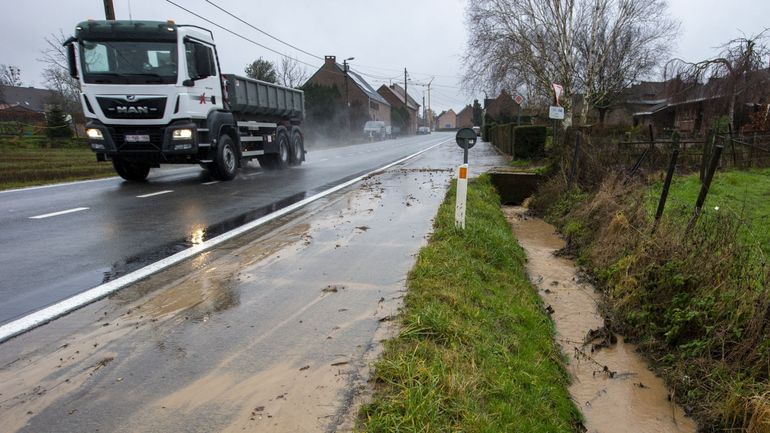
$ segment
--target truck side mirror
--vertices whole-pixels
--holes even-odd
[[[75,43],[71,43],[67,45],[67,55],[68,61],[69,73],[72,78],[78,78],[77,64],[75,52]]]

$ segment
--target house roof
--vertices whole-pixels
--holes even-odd
[[[368,96],[372,99],[389,106],[390,105],[381,95],[377,93],[371,85],[357,73],[351,70],[348,70],[348,75],[356,85],[358,87]],[[336,63],[335,64],[341,72],[343,71],[342,66]]]
[[[0,86],[0,90],[1,102],[8,105],[14,105],[26,108],[38,112],[45,112],[45,106],[50,103],[55,96],[53,91],[46,89],[41,89],[30,87]]]
[[[466,111],[471,110],[472,113],[473,108],[471,105],[467,105],[456,115],[461,116],[466,112]]]
[[[347,75],[354,84],[365,94],[371,99],[383,104],[390,106],[390,104],[379,94],[375,90],[366,80],[357,73],[349,69],[348,70]],[[329,72],[342,75],[346,75],[342,65],[336,62],[336,56],[326,56],[325,63],[305,82],[308,83],[313,82],[316,76],[323,71]],[[333,65],[335,70],[331,71],[327,70],[328,65]]]
[[[389,92],[394,95],[397,99],[403,103],[404,99],[404,89],[397,84],[391,84],[390,86],[382,85],[377,91],[381,90]],[[419,110],[420,105],[407,93],[407,108],[414,110]]]

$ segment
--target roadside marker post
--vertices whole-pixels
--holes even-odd
[[[469,167],[468,162],[468,150],[476,144],[477,137],[475,131],[470,128],[461,128],[456,135],[456,141],[459,147],[463,148],[463,164],[458,167],[457,174],[457,188],[455,218],[455,226],[465,230],[465,221],[467,197],[468,171]]]

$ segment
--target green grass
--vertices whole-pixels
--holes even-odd
[[[76,140],[70,141],[49,143],[46,138],[36,137],[25,137],[21,138],[0,138],[0,190],[55,183],[115,176],[111,163],[97,162],[94,153],[83,143]]]
[[[770,222],[770,168],[741,171],[716,172],[708,195],[704,204],[704,213],[713,214],[718,212],[726,213],[740,221],[739,240],[746,243],[761,246],[765,253],[770,254],[770,231],[767,227]],[[701,188],[698,174],[675,178],[672,183],[666,208],[667,214],[688,214],[694,207]],[[650,188],[648,203],[650,215],[654,214],[663,182],[658,182]]]
[[[563,359],[553,341],[553,325],[543,308],[540,299],[524,274],[525,257],[499,207],[499,199],[487,176],[470,183],[466,231],[454,228],[454,186],[450,191],[435,220],[434,233],[428,245],[422,249],[408,279],[409,289],[400,321],[402,328],[399,336],[387,342],[383,356],[375,367],[376,390],[373,402],[361,409],[359,430],[369,432],[575,432],[581,416],[567,393],[569,378],[563,367]]]

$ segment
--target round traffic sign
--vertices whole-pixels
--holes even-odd
[[[476,132],[470,128],[461,128],[456,134],[456,142],[458,146],[465,149],[467,145],[468,150],[476,144],[477,138]]]

